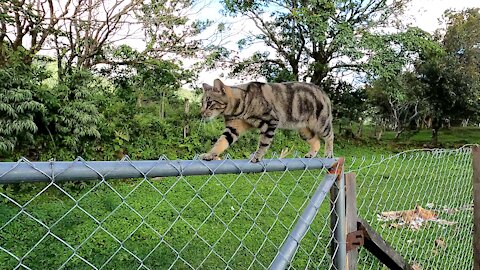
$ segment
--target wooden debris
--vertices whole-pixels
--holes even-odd
[[[440,248],[444,248],[442,249],[446,248],[446,244],[444,240],[441,238],[437,239],[435,241],[435,246]]]
[[[438,219],[437,213],[433,210],[428,210],[418,205],[413,210],[393,211],[382,212],[378,216],[378,220],[383,221],[396,221],[396,223],[392,223],[388,226],[392,228],[397,228],[407,225],[411,230],[416,230],[420,229],[423,224],[428,221],[438,223],[439,225],[443,225],[450,226],[456,224],[456,222],[447,221],[447,220]]]
[[[423,269],[418,263],[414,263],[413,265],[412,263],[411,269],[414,270],[423,270]]]

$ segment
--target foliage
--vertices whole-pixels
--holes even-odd
[[[448,23],[444,37],[441,40],[443,47],[443,52],[430,52],[426,57],[419,60],[416,64],[416,69],[420,81],[424,85],[422,94],[427,102],[427,108],[433,121],[433,130],[432,139],[435,143],[437,139],[437,133],[442,121],[447,118],[455,119],[469,117],[478,117],[478,112],[480,108],[480,59],[478,56],[480,52],[480,34],[476,33],[476,29],[480,26],[480,15],[478,9],[472,9],[457,13],[446,12],[446,16]]]
[[[403,32],[397,16],[401,15],[405,5],[410,1],[400,0],[392,1],[380,0],[358,1],[330,0],[316,1],[239,1],[223,0],[227,13],[234,15],[244,15],[255,25],[258,31],[237,42],[241,50],[262,42],[267,48],[263,51],[257,51],[250,57],[233,64],[233,74],[243,76],[254,74],[267,75],[272,73],[289,74],[288,79],[305,81],[309,80],[318,85],[329,75],[349,71],[387,77],[396,75],[425,42],[425,33],[419,29],[413,28]],[[392,33],[385,29],[393,24],[400,31]]]
[[[413,72],[403,72],[389,80],[385,78],[380,78],[374,81],[371,86],[367,86],[367,91],[370,105],[375,109],[375,114],[380,117],[376,120],[377,124],[383,124],[387,123],[391,128],[397,132],[397,137],[404,131],[406,127],[411,126],[417,127],[417,120],[421,118],[425,113],[426,101],[422,94],[422,87],[415,76]]]
[[[58,147],[66,147],[78,150],[82,143],[95,138],[100,138],[99,125],[102,117],[98,110],[99,105],[97,96],[104,95],[104,90],[99,78],[94,76],[88,70],[78,70],[74,70],[72,74],[65,77],[52,87],[48,88],[38,93],[40,99],[46,108],[46,113],[42,120],[43,124],[43,130],[50,134],[55,134],[54,140],[59,142]]]
[[[139,11],[136,14],[136,18],[141,22],[146,33],[146,48],[143,53],[152,57],[164,59],[167,55],[190,56],[202,57],[203,52],[201,39],[195,38],[208,27],[213,23],[208,20],[201,21],[197,19],[193,19],[194,7],[194,1],[186,0],[175,1],[169,0],[161,0],[157,1],[142,1]]]
[[[422,125],[420,120],[429,120],[424,123],[432,127],[432,142],[436,143],[439,128],[445,123],[459,122],[466,119],[478,119],[480,85],[479,66],[480,68],[479,53],[480,35],[476,34],[476,30],[480,25],[480,16],[477,8],[460,12],[449,11],[444,15],[447,22],[445,29],[439,29],[434,37],[425,36],[421,38],[424,42],[416,42],[411,44],[422,44],[418,48],[414,65],[393,76],[386,77],[382,76],[377,77],[367,88],[371,105],[376,108],[376,115],[382,120],[386,120],[397,133],[397,137],[409,126],[417,129]]]
[[[41,87],[41,82],[46,76],[42,66],[34,65],[27,65],[23,63],[23,53],[10,51],[8,56],[10,65],[0,68],[0,153],[13,151],[14,148],[25,142],[33,142],[33,134],[39,129],[34,119],[45,112],[45,106],[34,98],[36,93]]]
[[[339,81],[335,83],[333,78],[328,78],[324,84],[325,86],[324,90],[328,92],[332,105],[332,111],[335,123],[340,133],[343,133],[343,127],[350,126],[354,123],[359,123],[362,125],[368,115],[368,110],[367,95],[364,88],[356,88],[352,85],[343,81]],[[345,132],[351,132],[351,129],[346,129]]]

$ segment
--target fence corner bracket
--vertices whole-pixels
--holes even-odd
[[[328,171],[330,174],[334,174],[338,176],[339,175],[343,172],[343,168],[345,159],[344,157],[340,157],[328,170]]]
[[[356,230],[358,231],[354,231],[347,234],[346,239],[346,248],[347,252],[354,250],[359,247],[364,246],[365,232],[364,230]]]

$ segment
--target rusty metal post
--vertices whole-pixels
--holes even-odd
[[[353,173],[349,173],[345,175],[346,195],[346,215],[347,229],[347,233],[357,232],[357,225],[358,217],[356,205],[356,175]],[[357,270],[358,249],[354,248],[347,252],[347,270]]]
[[[480,270],[480,147],[477,145],[472,148],[472,155],[473,177],[473,182],[474,214],[474,225],[473,240],[473,244],[474,270]]]
[[[346,270],[346,231],[345,208],[345,177],[343,168],[344,162],[344,158],[340,158],[337,164],[328,171],[337,175],[336,184],[332,186],[331,195],[334,211],[332,212],[331,221],[331,225],[333,233],[332,253],[333,259],[333,264],[336,270]]]

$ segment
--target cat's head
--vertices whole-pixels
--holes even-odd
[[[213,86],[203,83],[203,92],[201,112],[202,117],[209,120],[213,119],[219,115],[223,114],[227,106],[232,95],[232,91],[230,87],[225,85],[221,80],[215,78]]]

